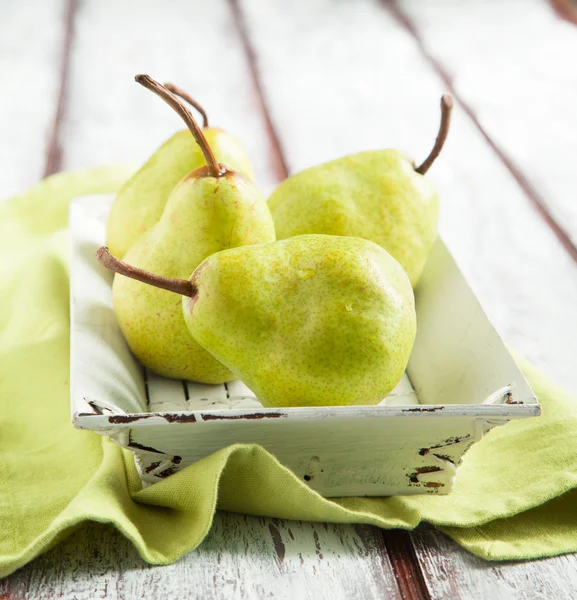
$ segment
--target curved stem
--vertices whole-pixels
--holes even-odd
[[[168,82],[164,82],[164,87],[169,90],[173,94],[178,96],[187,102],[197,110],[201,115],[203,119],[203,130],[209,127],[208,117],[206,112],[202,106],[193,98],[185,91],[173,84]]]
[[[176,111],[186,124],[200,147],[206,161],[208,168],[209,176],[218,177],[223,174],[223,170],[217,162],[215,157],[201,129],[198,125],[189,109],[175,96],[161,84],[156,81],[146,74],[135,75],[135,80],[142,85],[160,97]]]
[[[441,120],[439,129],[435,143],[432,150],[425,160],[419,167],[415,168],[415,171],[423,175],[427,172],[442,150],[448,134],[450,123],[451,114],[453,106],[453,100],[451,95],[446,94],[441,97]]]
[[[107,247],[100,247],[97,252],[97,258],[100,263],[107,268],[117,273],[153,286],[158,287],[188,297],[194,297],[198,290],[189,280],[171,278],[158,275],[133,266],[126,263],[111,255]]]

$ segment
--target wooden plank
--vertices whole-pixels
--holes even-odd
[[[202,545],[195,551],[176,564],[163,567],[151,567],[142,562],[130,542],[110,527],[93,524],[85,527],[27,567],[0,582],[0,597],[9,600],[19,598],[92,600],[99,598],[118,600],[137,598],[253,599],[262,598],[313,600],[334,600],[354,598],[401,600],[379,530],[366,526],[313,524],[217,513],[212,530]]]
[[[570,555],[530,562],[500,563],[488,563],[464,551],[451,539],[431,527],[423,527],[412,535],[432,597],[442,599],[451,598],[505,600],[552,600],[574,600],[577,595],[577,555]]]
[[[280,0],[258,0],[241,2],[250,36],[258,57],[258,68],[268,106],[291,173],[330,158],[364,149],[398,147],[419,159],[427,154],[435,135],[438,121],[438,99],[446,86],[421,54],[414,39],[378,0],[343,3],[325,1],[286,4]],[[491,149],[468,115],[457,105],[447,146],[429,175],[441,195],[441,232],[488,314],[505,341],[571,389],[577,391],[577,374],[572,359],[577,321],[577,268],[556,237],[531,207],[516,180]]]
[[[471,113],[482,129],[525,183],[527,194],[544,207],[572,243],[570,250],[577,261],[577,205],[575,201],[575,165],[577,161],[577,133],[568,124],[573,122],[577,103],[577,77],[574,65],[577,52],[577,32],[575,25],[559,19],[548,3],[541,0],[510,0],[498,4],[475,0],[466,4],[436,0],[425,4],[414,0],[405,0],[397,4],[398,8],[408,19],[423,47],[448,75],[455,92]],[[507,23],[506,27],[494,25]]]
[[[1,11],[0,26],[0,79],[2,83],[0,121],[0,161],[2,165],[0,181],[0,200],[21,191],[41,178],[45,170],[46,154],[50,141],[59,93],[59,72],[66,26],[66,0],[47,0],[40,3],[3,2]]]
[[[67,169],[103,163],[133,161],[137,164],[141,163],[174,132],[185,127],[180,119],[156,97],[132,81],[136,73],[145,72],[162,81],[171,81],[186,90],[206,107],[211,124],[229,130],[243,142],[253,162],[258,182],[263,188],[270,189],[274,182],[274,167],[268,151],[269,145],[265,124],[258,109],[249,69],[245,61],[242,45],[226,2],[212,2],[209,7],[200,0],[178,0],[171,2],[170,9],[154,0],[144,0],[138,4],[108,0],[87,0],[79,5],[75,25],[66,116],[62,130],[63,162]]]

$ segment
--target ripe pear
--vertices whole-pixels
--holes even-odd
[[[188,129],[176,133],[163,144],[152,156],[124,185],[117,194],[108,219],[106,237],[106,242],[116,256],[124,256],[130,247],[159,221],[169,196],[179,181],[191,171],[204,165],[205,160],[201,149]],[[217,160],[253,178],[253,171],[245,151],[241,144],[234,136],[220,128],[209,127],[205,111],[188,95],[172,84],[167,84],[167,89],[184,98],[202,113],[204,120],[203,133]]]
[[[274,407],[378,404],[396,386],[406,367],[416,335],[416,320],[413,291],[405,271],[381,246],[360,238],[319,235],[303,235],[279,242],[242,247],[221,251],[207,258],[188,280],[167,279],[136,269],[114,258],[103,247],[99,252],[100,262],[117,272],[181,294],[185,320],[192,337],[224,364],[252,390],[264,405]]]
[[[137,81],[161,97],[182,116],[206,157],[206,164],[185,176],[172,191],[159,221],[128,250],[125,258],[135,265],[171,277],[186,277],[207,257],[217,251],[241,245],[274,241],[274,224],[264,198],[249,178],[217,162],[202,132],[185,106],[165,88],[147,76],[139,75]],[[226,382],[234,378],[229,370],[190,337],[184,320],[180,299],[170,292],[122,277],[115,277],[113,284],[114,309],[121,329],[134,355],[148,368],[164,376],[213,384]]]
[[[399,151],[391,149],[363,152],[344,157],[307,169],[288,178],[277,187],[268,200],[275,223],[277,239],[284,239],[299,235],[312,233],[360,237],[375,242],[387,250],[405,268],[413,286],[417,284],[437,235],[439,206],[437,194],[424,175],[440,152],[448,132],[452,100],[450,96],[443,96],[441,125],[435,145],[428,158],[417,169],[409,157]]]

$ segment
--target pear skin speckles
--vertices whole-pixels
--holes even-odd
[[[106,244],[113,255],[121,259],[144,233],[154,227],[161,217],[169,197],[178,183],[192,171],[206,164],[199,146],[187,129],[176,133],[163,144],[153,155],[124,185],[118,193],[110,213],[107,225]],[[203,132],[218,161],[252,178],[252,168],[245,152],[239,141],[226,131],[216,128],[206,128]]]
[[[402,267],[380,246],[360,238],[319,235],[303,235],[279,242],[226,250],[210,256],[193,275],[199,295],[191,311],[188,299],[183,300],[185,319],[192,336],[248,385],[265,405],[277,407],[364,404],[377,404],[396,386],[406,368],[416,333],[416,318],[412,286]]]
[[[281,240],[304,234],[322,234],[360,237],[374,242],[386,249],[405,269],[413,285],[417,284],[437,235],[439,206],[437,195],[427,178],[415,172],[413,163],[400,152],[393,150],[380,150],[355,154],[304,170],[283,181],[271,195],[268,202],[275,221],[277,239]]]
[[[198,265],[208,256],[223,249],[246,244],[256,244],[275,240],[274,225],[266,203],[257,188],[247,177],[237,173],[234,177],[189,179],[178,184],[169,198],[160,221],[129,250],[125,258],[130,264],[164,276],[187,279]],[[114,307],[120,327],[134,355],[148,368],[164,376],[214,384],[226,382],[235,378],[231,372],[192,338],[187,329],[183,315],[183,300],[177,294],[117,275],[113,284]],[[184,298],[185,305],[195,303],[191,298]]]

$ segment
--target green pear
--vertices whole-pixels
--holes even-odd
[[[443,96],[441,126],[434,148],[424,163],[417,169],[409,157],[396,150],[382,150],[363,152],[340,158],[308,169],[291,176],[279,185],[270,197],[268,202],[275,222],[277,239],[284,239],[299,235],[312,233],[359,237],[373,241],[387,250],[405,268],[413,286],[417,284],[437,235],[439,205],[437,195],[433,187],[423,176],[440,152],[447,135],[452,104],[451,96]]]
[[[187,108],[165,88],[147,76],[138,76],[137,80],[172,106],[184,119],[205,155],[207,164],[187,175],[178,183],[170,195],[159,221],[128,250],[125,258],[138,267],[151,270],[169,277],[186,277],[208,256],[221,250],[241,245],[274,241],[274,225],[265,200],[249,178],[217,162],[201,132]],[[170,292],[123,277],[115,277],[113,284],[114,307],[119,325],[133,354],[148,368],[164,376],[214,384],[232,380],[233,376],[229,370],[190,337],[186,326],[180,300]]]
[[[206,164],[203,153],[188,129],[176,133],[161,146],[152,156],[124,185],[117,194],[110,213],[107,225],[106,242],[115,255],[122,257],[139,238],[159,221],[170,194],[181,179],[191,171]],[[253,174],[251,166],[245,151],[239,141],[229,133],[219,128],[209,127],[206,113],[191,97],[172,84],[167,84],[166,88],[184,98],[202,113],[204,120],[203,133],[217,160],[252,178]]]
[[[360,238],[319,235],[303,235],[279,242],[234,248],[214,254],[201,263],[189,280],[168,279],[135,269],[111,256],[104,248],[99,251],[99,258],[104,265],[120,273],[181,294],[185,320],[192,337],[225,365],[251,389],[265,406],[373,405],[383,400],[399,381],[406,367],[416,335],[416,320],[413,291],[405,271],[382,247]]]

